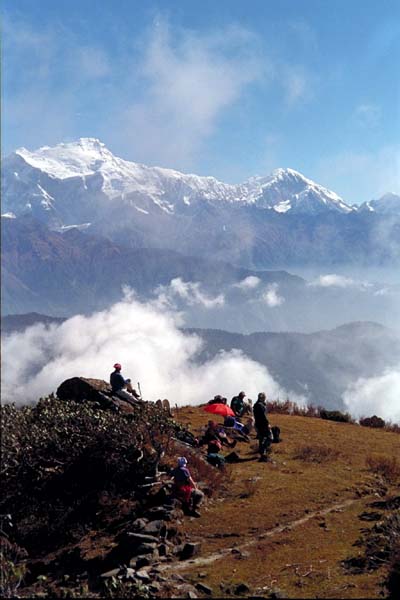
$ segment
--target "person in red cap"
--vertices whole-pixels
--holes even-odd
[[[132,403],[134,401],[141,400],[140,395],[132,388],[130,379],[125,380],[121,373],[122,367],[120,363],[114,363],[114,370],[110,376],[110,384],[112,388],[112,392],[120,398],[127,401]]]

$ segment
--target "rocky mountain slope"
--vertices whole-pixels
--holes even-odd
[[[367,209],[360,210],[348,204],[336,194],[291,169],[279,169],[266,177],[254,177],[239,185],[224,184],[212,177],[187,175],[168,169],[149,167],[117,158],[98,140],[83,138],[76,142],[41,148],[34,153],[22,148],[5,159],[2,173],[3,211],[9,218],[29,214],[55,228],[63,229],[75,226],[108,236],[116,242],[135,247],[169,248],[191,255],[202,255],[252,267],[268,268],[273,265],[359,263],[394,263],[400,258],[399,210],[394,208],[399,203],[392,199],[390,212],[385,208],[388,200],[377,201]]]
[[[62,233],[50,229],[38,221],[28,216],[18,219],[2,218],[2,313],[21,313],[34,311],[58,316],[103,309],[121,298],[123,286],[131,286],[140,294],[146,297],[159,285],[168,285],[173,278],[181,277],[184,281],[201,282],[207,289],[217,291],[226,286],[236,284],[248,277],[257,276],[262,282],[289,285],[295,288],[304,282],[301,278],[282,271],[271,271],[255,272],[223,262],[199,257],[185,256],[173,250],[149,249],[132,249],[102,237],[86,234],[74,228]]]

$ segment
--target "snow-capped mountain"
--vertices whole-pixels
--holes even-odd
[[[82,138],[76,142],[65,143],[32,152],[23,148],[14,152],[3,161],[2,178],[2,212],[9,219],[28,215],[55,230],[66,231],[76,227],[91,234],[104,236],[116,243],[135,248],[154,248],[175,250],[187,255],[219,259],[249,268],[289,268],[293,265],[351,263],[379,264],[400,262],[399,215],[390,208],[398,205],[398,198],[390,195],[359,208],[349,205],[336,194],[291,169],[277,169],[267,177],[255,177],[236,185],[221,182],[214,178],[181,173],[176,170],[147,166],[115,157],[98,139]]]
[[[400,215],[400,196],[391,192],[384,195],[378,199],[372,200],[364,203],[359,207],[359,211],[372,212],[383,215]]]
[[[181,173],[175,170],[156,167],[149,167],[115,157],[98,139],[82,138],[77,142],[63,143],[53,147],[43,147],[34,152],[21,148],[7,158],[3,166],[3,210],[17,215],[30,212],[43,220],[64,225],[76,224],[84,220],[97,221],[107,199],[109,206],[126,205],[143,214],[156,209],[173,214],[205,202],[217,205],[232,204],[239,206],[253,206],[282,213],[294,213],[315,214],[328,211],[348,213],[353,210],[339,196],[291,169],[278,169],[267,177],[254,177],[242,184],[234,185],[223,183],[214,178]]]

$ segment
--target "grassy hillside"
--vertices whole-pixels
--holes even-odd
[[[376,570],[354,574],[344,568],[342,561],[363,553],[363,546],[354,546],[364,530],[372,527],[375,522],[359,519],[363,512],[378,512],[372,503],[400,492],[400,464],[395,457],[400,457],[400,436],[394,433],[379,431],[355,425],[287,415],[271,415],[271,422],[281,427],[282,443],[273,446],[272,461],[266,464],[255,461],[244,462],[232,466],[226,487],[220,498],[205,508],[201,519],[185,521],[185,529],[193,538],[202,540],[202,557],[179,572],[195,579],[201,572],[204,581],[218,594],[222,595],[221,580],[228,590],[245,581],[254,593],[265,595],[272,589],[279,588],[284,597],[303,598],[381,598],[382,582],[386,576],[386,565]],[[206,423],[207,415],[196,408],[179,409],[178,419],[196,429]],[[252,444],[240,444],[240,455],[248,458],[255,457]],[[202,560],[214,555],[210,564]]]
[[[51,397],[41,400],[36,406],[19,409],[8,405],[2,406],[2,478],[5,484],[1,502],[1,587],[3,596],[58,598],[67,597],[195,597],[252,596],[302,598],[392,598],[399,578],[400,552],[393,552],[400,539],[400,435],[395,432],[297,415],[271,414],[270,421],[281,428],[282,443],[273,444],[270,463],[258,463],[257,443],[253,433],[249,443],[239,442],[234,450],[247,461],[229,465],[223,473],[201,460],[204,450],[181,442],[190,438],[187,428],[198,436],[210,416],[199,407],[175,408],[173,421],[153,403],[145,403],[127,412],[111,412],[91,401],[81,403]],[[169,505],[163,482],[179,455],[186,455],[194,477],[207,493],[200,518],[184,516],[178,505]],[[144,560],[135,544],[144,537],[137,531],[145,531],[150,547]],[[192,558],[185,556],[184,547],[188,542],[200,550]],[[160,468],[161,480],[154,476]]]

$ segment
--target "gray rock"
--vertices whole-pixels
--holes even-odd
[[[199,591],[208,595],[211,595],[213,592],[212,588],[200,582],[195,584],[195,588]]]
[[[160,556],[165,556],[168,554],[169,550],[169,549],[167,545],[168,544],[162,543],[158,545],[158,551]]]
[[[136,569],[140,569],[143,567],[149,566],[153,562],[153,558],[148,555],[146,556],[141,556],[137,558],[137,557],[132,558],[130,562],[130,566],[136,568]]]
[[[132,528],[135,532],[140,531],[145,529],[148,524],[148,523],[147,519],[139,518],[132,523]]]
[[[126,535],[126,539],[131,543],[137,544],[138,545],[144,543],[157,543],[158,541],[158,535],[157,537],[153,535],[146,534],[133,532],[128,532]]]
[[[143,570],[138,570],[136,573],[136,577],[142,581],[145,582],[150,582],[152,578],[151,577],[147,571]]]
[[[171,513],[173,512],[170,507],[163,507],[159,506],[157,507],[153,507],[148,510],[145,514],[146,518],[147,518],[151,521],[160,520],[170,521],[172,520]]]
[[[165,524],[163,520],[155,520],[146,524],[143,529],[143,533],[146,534],[152,535],[159,536],[162,529],[165,528]]]
[[[172,573],[170,577],[172,579],[179,582],[185,582],[185,580],[182,576],[177,573]]]
[[[100,575],[100,577],[104,579],[111,578],[117,576],[120,572],[120,567],[113,569]]]
[[[248,594],[250,591],[250,589],[245,583],[241,583],[234,587],[234,593],[235,595]]]
[[[131,580],[135,579],[136,571],[135,569],[131,568],[127,568],[122,572],[123,578],[123,579],[130,580]]]
[[[155,554],[154,553],[157,548],[157,545],[154,543],[143,543],[136,547],[135,551],[135,555],[138,556],[151,554]]]
[[[200,552],[201,547],[201,543],[199,542],[187,542],[189,543],[185,543],[180,553],[180,557],[182,560],[186,560],[193,557],[194,556],[198,555]]]

